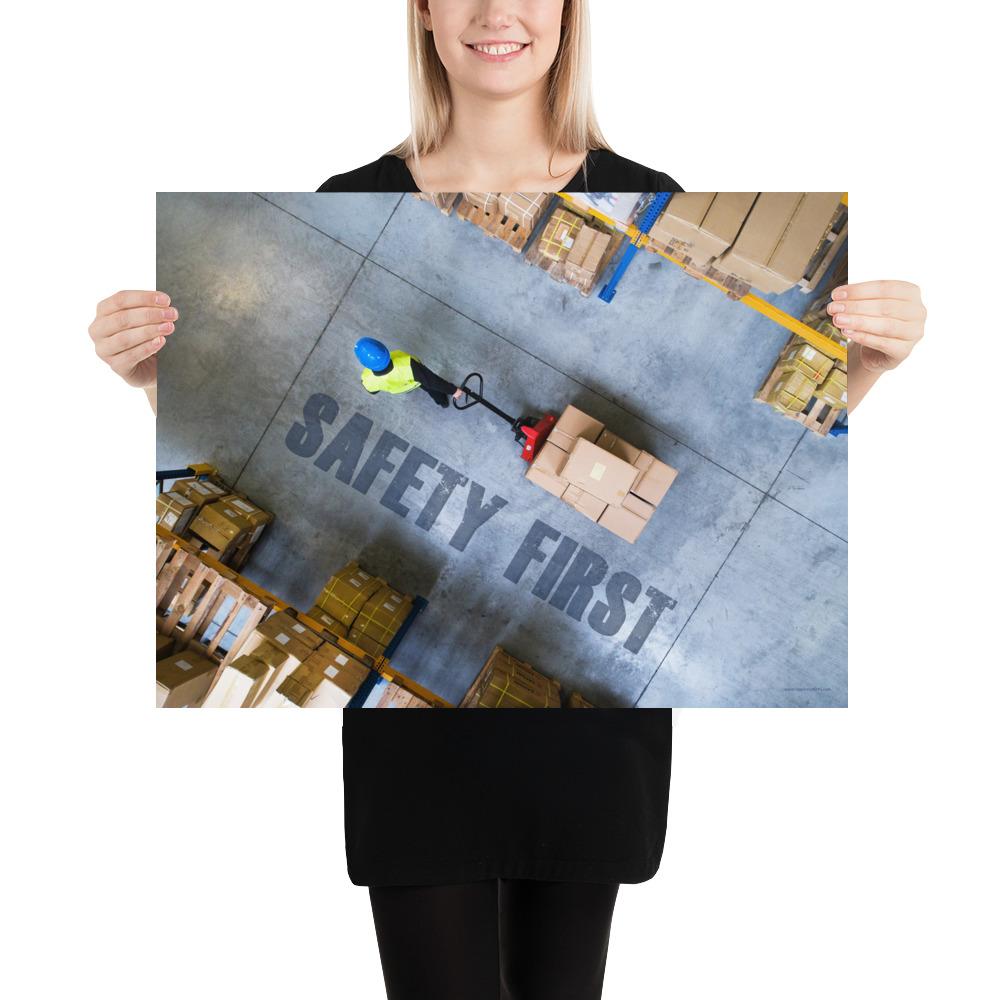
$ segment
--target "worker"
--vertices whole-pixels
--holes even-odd
[[[448,408],[452,398],[459,399],[463,396],[463,390],[430,370],[416,357],[399,350],[390,351],[382,342],[370,337],[363,337],[356,342],[354,350],[356,357],[363,367],[361,379],[366,390],[372,394],[385,391],[395,394],[406,393],[418,388],[425,390],[440,407]]]

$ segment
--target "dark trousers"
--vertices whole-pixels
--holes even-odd
[[[388,1000],[599,1000],[602,993],[610,930],[619,885],[525,880],[493,879],[453,885],[369,887],[370,896]]]

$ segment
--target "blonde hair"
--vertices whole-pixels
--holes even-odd
[[[556,56],[548,75],[548,135],[551,151],[578,153],[596,149],[611,149],[598,126],[593,108],[591,88],[590,29],[587,0],[565,0],[565,19]],[[432,32],[425,29],[414,0],[408,0],[407,21],[411,134],[387,153],[404,158],[416,158],[439,149],[450,126],[451,114],[451,96],[446,70],[437,52]]]

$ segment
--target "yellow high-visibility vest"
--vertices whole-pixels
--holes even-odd
[[[420,383],[413,377],[411,361],[419,359],[401,351],[391,351],[392,369],[384,375],[377,375],[369,368],[364,368],[361,376],[364,387],[370,392],[385,391],[394,394],[406,393],[420,387]]]

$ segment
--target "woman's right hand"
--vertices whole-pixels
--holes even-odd
[[[156,388],[156,355],[174,329],[174,322],[178,317],[178,310],[171,306],[169,295],[156,291],[120,291],[98,303],[95,318],[88,329],[97,354],[131,386],[146,389]]]

